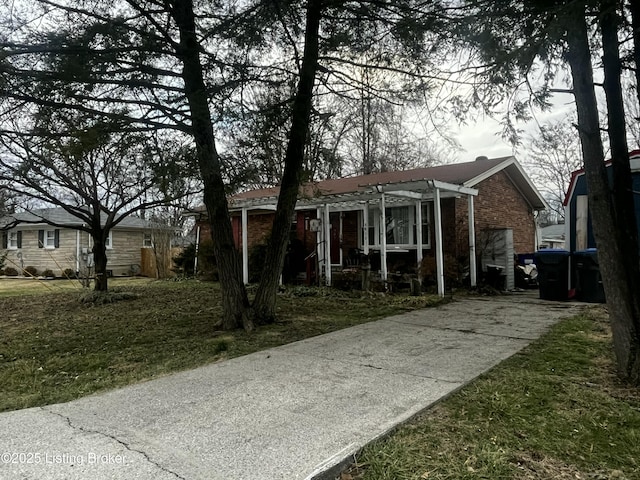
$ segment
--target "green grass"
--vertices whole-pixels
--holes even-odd
[[[614,373],[611,342],[603,308],[592,308],[582,315],[561,322],[544,337],[410,423],[400,428],[389,437],[369,446],[357,458],[358,462],[342,475],[343,480],[462,479],[640,479],[640,391],[620,385]]]
[[[0,412],[71,400],[81,396],[283,344],[439,302],[438,297],[419,297],[348,294],[333,290],[300,288],[287,290],[278,300],[278,322],[248,334],[243,331],[223,332],[213,327],[221,313],[219,288],[217,284],[193,281],[175,282],[165,281],[157,282],[126,280],[112,282],[112,293],[133,292],[134,298],[106,304],[84,304],[79,301],[82,291],[63,281],[50,281],[43,285],[27,279],[28,285],[20,287],[20,294],[0,293],[0,386]],[[0,290],[11,290],[11,281],[0,283]]]

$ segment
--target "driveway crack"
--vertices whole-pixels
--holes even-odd
[[[156,462],[144,451],[133,447],[128,443],[120,439],[113,435],[97,430],[89,429],[78,425],[74,425],[70,417],[46,408],[44,407],[40,407],[42,411],[55,415],[65,420],[70,428],[85,433],[90,433],[97,434],[112,440],[123,446],[128,451],[142,455],[146,460],[148,462],[163,471],[172,475],[176,478],[182,480],[187,480],[186,478]]]
[[[468,335],[475,335],[496,338],[501,338],[513,340],[532,341],[534,338],[519,336],[481,332],[468,328],[460,328],[417,324],[409,321],[393,320],[397,323],[404,325],[408,325],[423,328],[443,331],[456,332]]]

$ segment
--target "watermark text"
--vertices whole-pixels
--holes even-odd
[[[74,454],[63,452],[2,452],[0,455],[0,464],[5,464],[64,465],[125,465],[127,461],[126,455],[109,453],[103,454],[92,452],[88,452],[80,454]]]

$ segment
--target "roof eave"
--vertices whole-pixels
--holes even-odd
[[[539,211],[551,208],[548,203],[531,181],[526,173],[514,156],[510,156],[503,161],[473,178],[466,181],[463,185],[469,187],[473,187],[503,170],[510,176],[511,180],[529,204],[533,210]],[[515,176],[510,174],[514,172]]]

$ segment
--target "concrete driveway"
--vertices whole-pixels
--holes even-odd
[[[248,480],[334,478],[342,464],[366,444],[420,412],[526,346],[561,318],[579,313],[579,304],[540,301],[531,292],[498,297],[464,298],[438,308],[415,311],[306,340],[67,403],[0,414],[0,479],[43,480],[63,479]]]

